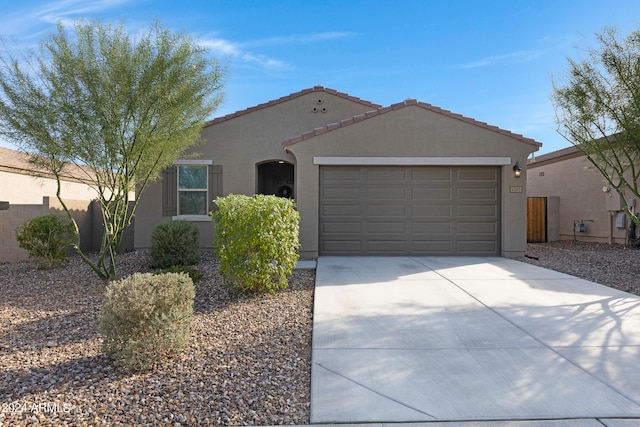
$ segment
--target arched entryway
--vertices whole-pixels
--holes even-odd
[[[262,163],[257,165],[257,194],[274,195],[290,198],[294,198],[294,165],[290,163],[281,160],[279,161],[271,161]]]

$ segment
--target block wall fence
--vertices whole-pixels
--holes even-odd
[[[16,229],[28,220],[38,216],[53,214],[67,216],[58,200],[43,196],[42,204],[10,204],[8,210],[0,210],[0,263],[13,263],[28,260],[28,255],[27,251],[19,247],[16,237]],[[76,200],[64,200],[79,227],[81,236],[81,247],[83,251],[90,252],[99,250],[103,227],[100,206],[96,201]],[[133,224],[125,233],[120,251],[128,251],[133,250]],[[70,249],[70,255],[74,251]]]

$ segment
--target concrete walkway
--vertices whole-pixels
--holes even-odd
[[[525,427],[558,426],[594,426],[625,427],[640,425],[640,298],[577,278],[505,258],[434,257],[320,257],[317,266],[313,338],[311,400],[311,423],[424,423],[430,427],[476,426]]]

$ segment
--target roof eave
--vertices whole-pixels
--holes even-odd
[[[536,152],[542,145],[542,143],[510,131],[452,112],[415,99],[408,99],[402,102],[379,108],[348,118],[336,123],[329,124],[290,138],[282,142],[283,147],[285,148],[297,143],[324,133],[330,132],[342,127],[348,126],[361,121],[365,120],[410,106],[417,106],[426,109],[435,113],[444,115],[482,128],[491,131],[516,139],[536,147]]]
[[[381,105],[373,103],[337,90],[325,87],[321,85],[316,85],[316,86],[299,91],[265,103],[259,104],[255,106],[219,117],[205,123],[204,128],[223,122],[257,111],[294,99],[307,94],[317,92],[327,93],[333,95],[376,109],[381,107]]]

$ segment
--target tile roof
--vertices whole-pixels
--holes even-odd
[[[3,166],[15,168],[22,168],[29,165],[25,158],[23,154],[17,151],[8,148],[0,147],[0,166]]]
[[[432,105],[415,99],[408,99],[404,101],[386,107],[380,108],[357,115],[339,122],[326,125],[293,137],[282,142],[284,147],[292,145],[318,135],[326,133],[339,128],[351,125],[358,122],[409,106],[418,106],[427,110],[453,118],[476,126],[502,134],[539,147],[543,144],[532,139],[476,120]]]
[[[565,148],[530,158],[527,161],[527,166],[530,167],[541,166],[545,164],[552,163],[577,157],[584,156],[584,153],[574,146],[570,146]]]
[[[38,177],[56,179],[51,173],[43,169],[39,169],[29,162],[25,154],[19,151],[3,147],[0,147],[0,171]],[[92,175],[93,171],[88,168],[82,169],[75,165],[69,165],[60,175],[62,180],[77,182],[85,182],[87,177]]]
[[[585,152],[583,151],[575,145],[571,145],[571,146],[528,159],[526,164],[532,167],[538,165],[557,162],[577,157],[586,156]],[[608,144],[617,144],[618,137],[624,139],[623,132],[613,134],[597,138],[596,141]]]
[[[214,119],[205,123],[205,127],[229,120],[237,117],[282,103],[310,93],[319,92],[323,92],[347,99],[375,109],[380,108],[381,105],[352,96],[334,89],[326,88],[320,84],[311,88],[305,89],[271,101],[264,103],[220,117]]]

